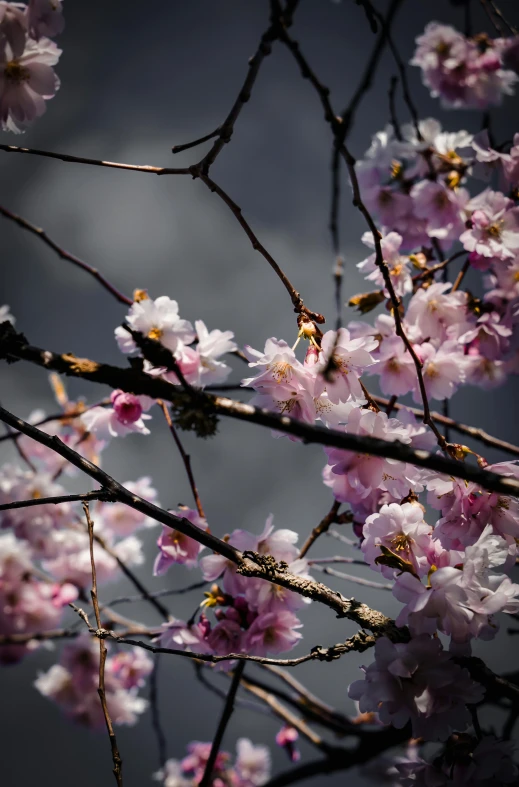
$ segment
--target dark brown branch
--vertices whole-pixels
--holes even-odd
[[[369,437],[363,437],[315,425],[307,424],[292,418],[234,400],[205,393],[199,400],[216,414],[260,425],[299,437],[306,443],[312,443],[399,460],[479,484],[482,488],[506,495],[519,496],[519,481],[458,461],[419,449],[414,449],[397,441],[390,442]],[[0,335],[0,356],[10,360],[23,359],[70,376],[79,377],[137,394],[144,394],[156,399],[178,402],[179,392],[178,387],[158,378],[153,378],[133,368],[123,369],[67,354],[59,355],[25,344],[25,338],[15,333],[13,338],[9,322],[9,335],[3,343]],[[51,438],[17,418],[0,407],[0,419],[13,425],[9,419],[13,419],[24,427],[19,429],[26,434],[56,450],[57,439],[61,450],[69,450],[56,438]],[[167,522],[155,515],[158,521],[181,531],[214,550],[215,542],[210,534],[192,533],[199,530],[189,523],[189,532],[182,531],[180,526],[175,528],[174,521],[183,522],[182,527],[187,527],[187,522],[155,507],[162,517],[169,517]],[[136,506],[133,500],[146,507],[146,514],[153,516],[149,508],[150,504],[124,490],[126,504]],[[94,466],[97,475],[92,475],[102,486],[106,486],[102,479],[106,477],[114,484],[114,480]],[[86,465],[77,464],[79,455],[72,451],[74,458],[73,464],[84,469]]]
[[[159,175],[191,175],[190,168],[174,168],[158,167],[147,165],[136,165],[117,162],[113,162],[76,156],[67,154],[20,147],[10,145],[0,144],[0,150],[9,153],[18,153],[41,156],[59,160],[69,163],[76,163],[102,167],[121,169],[154,174]]]
[[[76,502],[80,501],[85,502],[93,500],[111,501],[111,494],[104,490],[99,490],[86,493],[65,495],[45,498],[37,498],[0,504],[0,511],[9,510],[35,506],[51,504],[59,504],[69,502]]]
[[[63,259],[67,260],[91,275],[112,295],[121,303],[128,305],[132,304],[132,299],[121,293],[95,268],[86,263],[74,255],[65,250],[49,237],[44,230],[32,224],[22,217],[15,214],[0,205],[0,214],[14,222],[24,229],[34,234],[38,237],[48,246],[52,249]]]
[[[111,492],[117,500],[184,534],[225,557],[238,566],[237,571],[244,576],[259,578],[287,588],[299,594],[323,604],[336,612],[339,617],[345,617],[370,630],[377,636],[386,636],[395,641],[407,640],[408,634],[406,630],[397,628],[392,620],[381,613],[370,608],[354,599],[347,599],[337,592],[320,583],[294,575],[270,563],[264,564],[260,557],[251,552],[253,559],[241,553],[229,544],[202,530],[187,520],[162,509],[132,493],[95,465],[64,444],[59,438],[50,436],[8,412],[4,408],[0,408],[0,419],[59,454],[73,465],[87,474]]]
[[[123,787],[122,770],[122,760],[118,749],[117,742],[107,705],[105,685],[105,666],[107,654],[107,650],[103,636],[98,636],[100,656],[99,669],[99,678],[98,691],[111,747],[113,766],[113,771],[118,787]],[[97,587],[96,572],[94,554],[94,525],[89,512],[89,503],[84,501],[83,506],[88,526],[92,580],[91,596],[98,632],[102,629],[100,613],[97,592]]]
[[[235,668],[231,684],[223,710],[210,751],[209,757],[207,761],[203,776],[200,782],[200,787],[209,787],[214,767],[223,738],[234,709],[235,698],[238,690],[245,666],[245,662],[240,662]]]
[[[468,436],[483,443],[484,445],[501,450],[519,457],[519,447],[488,434],[483,429],[463,424],[451,418],[436,412],[432,412],[431,417],[438,423],[460,433]],[[392,409],[407,409],[419,417],[423,417],[423,410],[405,405],[395,403]],[[374,396],[375,401],[382,406],[387,406],[390,401],[384,397]]]

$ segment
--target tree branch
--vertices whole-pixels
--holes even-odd
[[[38,237],[48,246],[52,249],[63,259],[67,260],[91,275],[112,295],[121,303],[128,305],[133,303],[132,299],[119,292],[98,270],[62,248],[46,234],[44,230],[32,224],[21,216],[13,213],[0,205],[0,214],[14,222],[24,229],[34,234]]]

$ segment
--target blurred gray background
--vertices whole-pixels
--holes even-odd
[[[204,147],[173,157],[171,147],[207,133],[222,122],[236,96],[268,18],[267,0],[118,0],[66,1],[66,31],[57,41],[64,51],[57,69],[63,85],[44,116],[22,137],[1,133],[1,142],[118,161],[180,167],[198,160]],[[295,341],[297,325],[286,292],[260,255],[255,253],[228,208],[201,184],[185,177],[159,177],[0,153],[0,203],[46,229],[52,238],[96,267],[127,294],[137,286],[178,299],[183,318],[204,320],[209,328],[232,329],[239,343],[262,348],[268,335]],[[239,204],[261,240],[301,292],[307,304],[334,319],[329,210],[331,136],[314,93],[283,46],[278,44],[264,63],[251,99],[237,122],[232,142],[220,156],[211,174]],[[323,450],[277,439],[261,428],[223,420],[216,438],[202,442],[184,434],[211,529],[220,536],[239,526],[258,532],[271,512],[277,526],[296,529],[303,539],[329,508],[332,497],[319,478],[324,463]],[[0,304],[10,303],[19,327],[36,345],[123,364],[112,334],[126,312],[92,278],[60,259],[34,237],[1,218]],[[32,680],[57,657],[43,648],[16,667],[1,671],[0,733],[3,783],[7,787],[64,785],[105,787],[113,783],[107,737],[72,726],[55,706],[32,689]],[[331,87],[334,107],[339,112],[351,97],[374,40],[362,10],[351,1],[302,0],[292,31],[323,82]],[[189,740],[212,740],[222,701],[202,688],[187,660],[170,658],[160,662],[160,706],[170,757],[183,757]],[[165,507],[192,503],[184,469],[157,412],[149,439],[134,435],[113,443],[104,455],[104,469],[124,482],[150,472]],[[513,380],[506,389],[488,392],[471,389],[453,397],[452,415],[512,441],[519,439],[515,415],[517,388]],[[35,408],[56,409],[44,371],[18,363],[1,369],[1,403],[24,418]],[[414,40],[431,18],[463,28],[463,12],[445,0],[407,0],[394,23],[394,34],[406,62],[413,53]],[[118,729],[127,787],[148,785],[159,762],[148,712],[136,727]],[[346,690],[364,659],[355,654],[330,665],[312,664],[297,668],[297,677],[343,712],[353,712]],[[388,82],[396,67],[386,52],[373,87],[361,106],[349,144],[356,157],[363,155],[372,134],[388,122]],[[345,174],[340,218],[345,261],[344,297],[368,289],[354,266],[368,254],[360,239],[365,227],[351,205]],[[290,766],[273,741],[278,721],[239,708],[229,725],[223,748],[232,752],[240,734],[272,747],[275,773]],[[355,632],[353,624],[336,621],[330,610],[315,607],[302,610],[305,637],[298,654],[317,644],[330,645]],[[443,112],[421,85],[418,69],[410,69],[410,85],[421,116],[438,115],[447,128],[478,130],[482,119],[476,112]],[[149,561],[138,573],[152,589],[185,585],[199,576],[178,568],[159,580],[150,577],[156,531],[146,532]],[[331,579],[334,586],[394,615],[398,606],[389,595]],[[511,97],[492,116],[497,140],[511,139],[518,103]],[[510,670],[515,663],[506,636],[487,650],[493,670]],[[308,785],[366,784],[355,771],[309,780]],[[180,617],[189,616],[200,597],[170,600],[171,612]],[[100,389],[69,381],[69,393],[97,400]],[[477,1],[473,0],[474,30],[493,32]],[[338,542],[323,538],[315,549],[315,557],[340,553]],[[124,609],[130,615],[158,624],[143,605]],[[517,23],[517,0],[500,0],[503,11]],[[123,583],[100,591],[104,601],[130,589]],[[314,759],[317,755],[303,742],[303,759]],[[401,122],[409,120],[399,97],[398,111]],[[237,362],[232,380],[239,380],[245,369]],[[226,688],[225,678],[214,675],[214,684]],[[388,6],[383,0],[374,0],[380,11]],[[507,458],[487,450],[488,459]],[[357,318],[345,308],[344,319]]]

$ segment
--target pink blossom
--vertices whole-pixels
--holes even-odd
[[[242,652],[242,641],[243,633],[239,624],[235,621],[228,619],[224,619],[216,624],[211,630],[206,640],[211,652],[217,655],[225,655]]]
[[[78,639],[73,643],[65,646],[60,664],[55,664],[46,673],[41,673],[34,684],[40,693],[56,702],[70,719],[86,726],[102,729],[106,725],[97,689],[98,684],[99,652],[95,640],[87,635]],[[121,724],[134,725],[147,706],[147,701],[137,696],[137,687],[125,688],[124,682],[117,673],[117,669],[112,670],[112,656],[106,660],[105,681],[106,701],[112,722],[117,725]],[[142,663],[142,657],[140,653],[134,657]]]
[[[42,38],[37,42],[31,39],[26,39],[24,53],[16,54],[10,44],[0,45],[0,115],[3,129],[18,133],[46,111],[45,101],[53,98],[60,86],[60,82],[52,67],[57,64],[62,51],[50,39]]]
[[[37,557],[49,556],[52,552],[52,536],[54,532],[68,525],[72,515],[72,505],[66,502],[58,505],[50,504],[39,505],[35,508],[23,508],[9,510],[0,513],[0,528],[11,528],[17,537],[28,541]],[[54,481],[51,473],[41,472],[23,471],[19,468],[5,464],[0,473],[0,502],[5,503],[30,499],[37,499],[63,495],[66,491],[62,485]]]
[[[153,569],[154,575],[162,575],[174,564],[181,564],[191,569],[197,565],[199,552],[205,547],[194,539],[176,530],[164,525],[157,542],[159,550]],[[197,511],[182,507],[176,514],[186,519],[202,531],[208,531],[208,526],[206,520],[198,515]]]
[[[286,725],[284,725],[277,734],[275,739],[277,744],[281,747],[285,749],[291,762],[295,762],[299,761],[301,754],[299,750],[294,746],[299,737],[298,731],[293,727]]]
[[[448,283],[442,283],[436,282],[426,289],[419,289],[410,300],[406,314],[406,320],[409,327],[408,334],[413,341],[421,341],[433,339],[444,340],[448,328],[465,320],[467,298],[465,293],[457,291],[453,293],[448,292],[452,285]]]
[[[286,611],[270,612],[259,615],[246,632],[243,643],[244,651],[253,655],[265,656],[270,652],[275,654],[284,652],[294,647],[302,636],[296,629],[302,626],[297,617],[290,612]]]
[[[64,21],[62,13],[62,0],[29,0],[28,15],[28,25],[31,36],[37,40],[43,36],[51,38],[61,33],[64,28]]]
[[[210,622],[201,614],[199,622],[188,627],[185,621],[174,618],[170,619],[167,623],[163,623],[160,632],[159,637],[161,646],[170,648],[183,650],[187,649],[199,652],[209,653],[210,649],[207,643],[207,636],[210,630]]]
[[[437,350],[432,343],[426,342],[417,347],[417,353],[423,364],[422,373],[427,394],[431,398],[443,400],[451,397],[456,391],[458,387],[466,378],[467,361],[464,355],[460,350],[460,345],[454,341],[445,341]],[[414,390],[413,397],[416,402],[421,403],[421,394],[417,385]]]
[[[459,343],[467,344],[477,339],[478,345],[478,349],[484,357],[490,360],[496,360],[502,357],[508,348],[510,340],[509,338],[512,334],[512,330],[506,326],[502,324],[500,315],[496,312],[488,312],[481,315],[473,328],[460,336]]]
[[[485,257],[490,257],[502,260],[512,259],[519,248],[519,208],[513,207],[513,202],[501,193],[487,189],[469,202],[466,207],[471,213],[471,228],[462,233],[460,240],[465,249]]]
[[[429,237],[452,243],[459,238],[460,233],[464,228],[464,218],[463,209],[469,200],[469,193],[463,188],[455,190],[448,188],[440,181],[421,180],[412,187],[410,194],[414,203],[414,213],[420,218],[426,220],[426,230]]]
[[[503,68],[499,47],[493,47],[490,40],[482,52],[476,39],[468,39],[451,27],[432,22],[426,26],[424,34],[417,38],[417,48],[411,64],[421,67],[423,83],[430,89],[433,96],[440,96],[445,106],[466,107],[483,109],[500,103],[503,95],[511,94],[517,78],[514,72]]]
[[[23,541],[18,541],[12,533],[0,535],[0,634],[5,635],[27,634],[36,633],[58,628],[61,620],[63,608],[77,598],[77,589],[68,583],[62,585],[37,578],[29,547]],[[17,662],[28,652],[38,647],[39,642],[30,640],[25,643],[0,646],[0,663],[4,664]]]
[[[465,704],[479,702],[483,697],[483,689],[471,679],[467,671],[457,666],[443,649],[440,640],[422,634],[405,644],[394,644],[384,637],[377,640],[375,647],[375,660],[368,668],[364,668],[365,679],[354,682],[349,689],[349,697],[359,700],[360,712],[377,712],[383,724],[391,724],[400,730],[411,720],[414,737],[422,737],[427,740],[445,740],[453,730],[462,731],[467,727],[471,720]]]
[[[124,689],[141,688],[145,686],[145,679],[150,675],[153,670],[153,661],[142,649],[135,647],[135,648],[116,653],[108,662],[108,670],[110,675],[116,676],[121,683]]]
[[[4,40],[8,43],[15,58],[20,57],[23,53],[25,47],[27,35],[27,27],[26,8],[22,3],[4,2],[0,2],[0,41],[3,46]]]
[[[281,401],[301,393],[303,382],[311,379],[311,373],[297,359],[294,352],[285,341],[271,338],[266,341],[264,354],[247,346],[243,349],[249,360],[249,367],[258,369],[259,373],[255,376],[242,380],[242,385],[252,387],[261,392],[270,394],[277,401]]]
[[[415,576],[409,573],[403,573],[397,578],[392,592],[397,599],[406,605],[397,617],[397,625],[408,625],[414,636],[425,633],[434,634],[437,629],[451,636],[454,643],[467,643],[472,637],[470,626],[473,616],[472,612],[466,608],[467,594],[462,586],[463,572],[451,565],[431,570],[427,587]]]
[[[299,594],[280,586],[262,579],[248,581],[245,592],[246,598],[251,608],[256,609],[259,613],[274,612],[285,610],[296,611],[310,601]],[[308,570],[308,562],[304,559],[298,559],[288,564],[288,570],[291,574],[311,580]]]
[[[340,328],[339,332],[331,331],[326,332],[322,338],[321,347],[322,352],[315,382],[314,394],[317,398],[326,389],[329,400],[335,404],[348,401],[351,397],[364,400],[364,395],[359,380],[360,376],[366,368],[374,363],[371,353],[377,346],[377,341],[373,337],[351,338],[348,328]],[[331,379],[325,379],[323,373],[329,363],[331,354],[333,362],[333,369],[330,374]]]
[[[410,263],[409,258],[401,255],[400,250],[403,240],[402,236],[396,232],[391,232],[381,239],[381,245],[383,258],[387,265],[396,294],[402,296],[412,291],[412,280],[409,268]],[[383,276],[376,262],[376,254],[374,253],[356,265],[362,273],[367,274],[366,278],[383,288],[387,298],[388,296]],[[374,244],[372,233],[365,233],[362,237],[363,243],[373,248]]]
[[[396,460],[364,454],[360,454],[326,447],[329,463],[323,472],[324,483],[332,488],[336,499],[344,502],[359,503],[375,489],[389,492],[394,497],[403,498],[413,486],[419,483],[420,475],[416,468]],[[361,436],[366,435],[388,441],[398,441],[409,444],[410,438],[407,428],[396,419],[388,418],[385,413],[354,408],[345,427],[347,432]]]
[[[61,530],[54,533],[48,550],[53,556],[43,561],[42,565],[52,576],[61,581],[67,581],[81,588],[88,588],[91,583],[91,566],[89,540],[86,532],[74,530]],[[94,544],[94,553],[98,585],[117,579],[120,575],[120,568],[116,559],[102,548],[99,544]],[[129,536],[116,544],[113,548],[114,553],[129,566],[142,564],[144,560],[141,542],[134,536]]]
[[[243,738],[239,738],[236,745],[237,754],[236,759],[235,766],[238,776],[241,781],[239,787],[260,787],[268,782],[270,776],[271,762],[270,752],[267,747],[253,744],[249,739]]]
[[[403,341],[399,336],[394,335],[382,340],[375,355],[376,363],[368,369],[368,374],[379,375],[381,391],[387,395],[401,396],[413,390],[417,384],[417,374],[414,362]]]
[[[136,396],[116,389],[111,396],[113,408],[97,406],[88,409],[81,415],[80,420],[86,429],[102,439],[109,439],[116,436],[123,437],[132,432],[146,435],[150,433],[144,422],[152,417],[142,412],[148,409],[156,402],[148,396]]]
[[[363,529],[364,540],[361,545],[366,561],[375,570],[379,571],[388,578],[392,579],[395,570],[383,565],[378,566],[375,559],[382,554],[379,546],[383,545],[411,564],[415,573],[422,576],[428,572],[429,567],[427,556],[430,549],[432,529],[424,520],[422,507],[416,503],[405,503],[401,505],[393,503],[381,507],[380,512],[367,517]]]
[[[179,360],[179,364],[187,382],[196,387],[203,387],[209,384],[217,384],[226,380],[231,370],[230,366],[219,360],[222,355],[233,352],[237,349],[237,345],[232,339],[234,335],[231,331],[223,332],[217,329],[209,332],[202,320],[196,320],[195,325],[198,342],[195,350],[186,347]]]
[[[189,344],[194,340],[195,336],[191,323],[179,318],[178,303],[166,296],[161,296],[154,300],[147,298],[134,302],[130,308],[126,320],[131,329],[140,333],[145,337],[158,341],[174,354],[181,345]],[[128,331],[119,326],[114,333],[121,351],[127,353],[135,353],[138,348]]]

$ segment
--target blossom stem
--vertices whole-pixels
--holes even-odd
[[[178,449],[185,467],[189,482],[195,502],[198,513],[201,518],[205,518],[205,514],[202,505],[197,487],[192,470],[190,455],[186,453],[184,449],[174,425],[172,421],[170,413],[166,405],[163,401],[159,401],[158,403],[161,408],[168,427]]]

